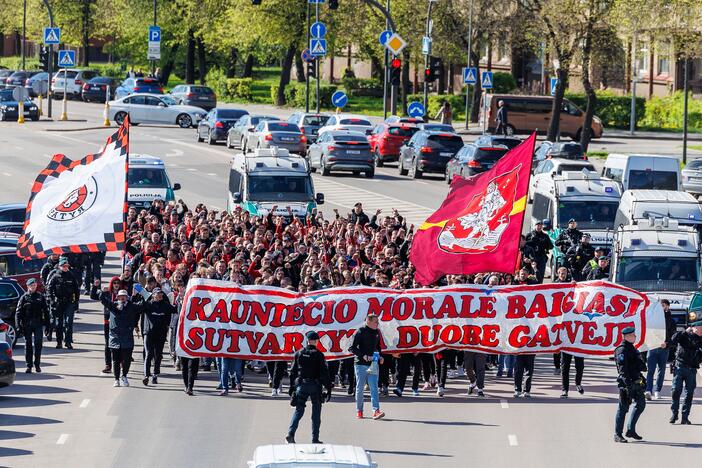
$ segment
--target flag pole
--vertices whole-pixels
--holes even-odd
[[[527,182],[527,192],[526,197],[525,208],[520,231],[520,239],[523,232],[524,223],[526,218],[526,207],[528,204],[528,195],[529,193],[528,188],[530,185],[531,178],[533,174],[533,169],[534,159],[532,155],[530,163],[529,174]],[[526,143],[528,140],[532,139],[532,146],[531,153],[533,155],[535,146],[536,136],[536,132],[532,132],[528,139],[522,144]],[[515,260],[515,270],[514,274],[517,274],[516,268],[520,258],[521,254],[521,249],[517,249],[517,257]]]

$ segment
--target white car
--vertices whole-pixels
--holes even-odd
[[[91,70],[72,70],[62,69],[55,73],[51,81],[51,89],[53,97],[57,99],[63,99],[64,88],[68,98],[80,98],[83,84],[88,82],[91,79],[98,76],[98,72]]]
[[[179,105],[170,95],[161,95],[141,93],[130,95],[120,99],[109,102],[109,118],[120,125],[128,114],[131,123],[137,124],[142,123],[175,124],[182,128],[196,127],[206,114],[202,108],[185,105]]]
[[[258,446],[254,452],[253,459],[248,462],[248,468],[346,468],[378,468],[377,463],[372,460],[370,453],[361,447],[345,445],[319,444],[287,444],[285,445],[272,445]]]
[[[351,114],[332,114],[326,122],[324,126],[319,129],[319,134],[329,130],[340,130],[357,131],[367,135],[370,134],[374,127],[370,120],[367,116]]]

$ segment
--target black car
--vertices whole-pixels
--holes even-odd
[[[400,155],[398,167],[400,175],[408,175],[413,178],[421,178],[424,173],[436,173],[444,175],[447,163],[464,145],[463,141],[460,136],[450,133],[430,131],[418,131],[400,150]]]
[[[14,72],[15,74],[15,70],[4,69],[0,69],[0,90],[5,89],[6,85],[6,81],[8,77],[10,77]]]
[[[88,102],[100,102],[104,103],[105,101],[108,85],[110,88],[110,100],[114,100],[115,96],[115,91],[119,84],[114,78],[98,76],[91,79],[82,85],[81,90],[81,96],[83,101]]]
[[[470,177],[488,170],[492,168],[497,161],[506,154],[510,150],[505,146],[478,146],[474,143],[466,145],[458,151],[454,157],[447,163],[445,175],[446,180],[449,185],[454,176]]]
[[[545,141],[536,149],[534,156],[534,160],[538,162],[547,159],[554,158],[576,160],[588,160],[587,156],[584,153],[581,145],[577,142],[555,142]]]
[[[208,114],[200,121],[196,130],[196,136],[198,143],[206,139],[209,144],[214,145],[217,141],[226,140],[230,128],[238,122],[240,118],[248,114],[247,110],[237,109],[233,109],[215,108],[208,112]]]
[[[4,342],[0,342],[0,388],[6,387],[13,384],[15,379],[16,373],[15,363],[12,356],[13,356],[12,349],[10,345]]]
[[[0,277],[0,318],[5,326],[3,327],[7,342],[14,348],[17,338],[15,319],[16,308],[20,298],[24,293],[24,291],[18,282],[13,279]]]
[[[507,136],[497,135],[485,134],[480,136],[472,143],[479,147],[487,147],[504,146],[509,149],[513,149],[523,142],[519,138]]]
[[[5,78],[5,89],[12,89],[16,87],[24,87],[27,79],[28,79],[42,71],[17,71]]]
[[[6,121],[4,120],[15,121],[18,119],[19,111],[19,102],[14,99],[12,94],[14,90],[10,89],[0,90],[0,121]],[[39,121],[39,110],[35,103],[29,99],[24,101],[24,114],[25,118],[29,118],[34,121]]]

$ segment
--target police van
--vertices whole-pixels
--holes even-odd
[[[699,234],[694,228],[687,226],[680,226],[676,219],[650,217],[644,222],[632,225],[622,225],[617,228],[610,270],[610,281],[650,295],[653,300],[669,299],[671,306],[671,314],[679,327],[686,326],[691,299],[694,293],[700,289],[700,257]]]
[[[137,208],[149,208],[154,201],[158,199],[162,200],[166,202],[175,200],[174,191],[180,190],[181,187],[179,183],[172,184],[167,174],[164,162],[159,158],[154,156],[142,154],[131,154],[129,158],[129,165],[127,178],[128,186],[128,194],[127,199],[129,206],[133,206]]]
[[[602,170],[602,175],[620,183],[623,190],[643,189],[670,190],[678,191],[682,190],[682,180],[680,166],[680,162],[677,157],[662,155],[638,154],[623,154],[609,153]]]
[[[601,176],[595,172],[585,169],[577,172],[567,171],[549,178],[542,178],[536,186],[533,195],[532,225],[544,219],[550,219],[552,228],[547,232],[554,243],[562,231],[567,229],[570,219],[574,219],[580,232],[591,234],[591,244],[595,247],[602,247],[609,253],[613,241],[614,219],[621,195],[620,184]],[[552,251],[550,267],[552,276],[555,280],[557,268],[565,264],[565,254],[556,246]]]
[[[317,206],[324,203],[324,195],[320,193],[315,194],[313,182],[306,159],[296,155],[292,155],[285,149],[274,147],[263,149],[257,149],[251,154],[238,153],[233,156],[229,179],[227,208],[230,213],[238,206],[253,215],[266,216],[274,206],[278,206],[273,215],[289,216],[288,206],[295,216],[302,217],[316,212]]]
[[[623,193],[615,218],[615,226],[637,224],[641,222],[647,223],[650,218],[665,218],[677,220],[679,225],[695,227],[698,231],[702,233],[702,207],[694,196],[686,192],[667,190],[628,190]]]

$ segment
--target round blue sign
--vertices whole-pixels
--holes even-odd
[[[393,33],[389,30],[384,30],[386,31],[381,32],[379,36],[379,41],[381,45],[385,45],[385,44],[390,37]]]
[[[343,108],[348,102],[348,96],[342,91],[337,91],[331,96],[332,104],[336,107]]]
[[[308,49],[304,49],[301,53],[301,59],[305,62],[313,62],[314,60],[314,58],[311,53],[309,49],[307,48]]]
[[[425,116],[425,109],[422,103],[416,101],[408,104],[407,108],[407,112],[410,117],[418,118]]]
[[[313,38],[318,38],[316,39],[323,38],[326,34],[326,27],[324,23],[318,22],[313,23],[310,28],[310,33]]]

